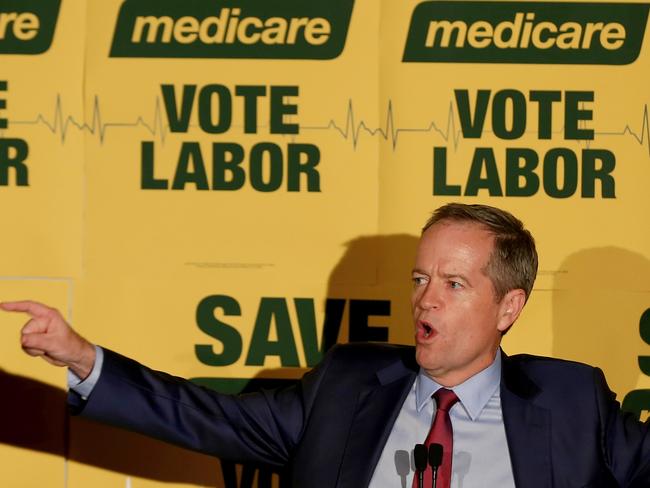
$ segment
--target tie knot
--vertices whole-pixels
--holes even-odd
[[[437,408],[440,410],[447,411],[459,400],[456,394],[451,390],[445,388],[441,388],[434,393],[433,397],[437,404]]]

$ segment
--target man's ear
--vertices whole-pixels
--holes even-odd
[[[501,301],[499,311],[499,318],[497,327],[500,332],[505,333],[518,318],[526,302],[526,294],[524,290],[520,289],[514,289],[509,291],[508,291]]]

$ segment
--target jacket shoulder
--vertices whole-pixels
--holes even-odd
[[[599,368],[586,364],[569,360],[525,354],[519,354],[507,357],[504,363],[504,377],[509,385],[515,383],[521,384],[520,378],[527,378],[538,389],[547,394],[573,397],[577,394],[589,395],[593,398],[595,388],[605,393],[609,392],[603,373]]]
[[[395,344],[381,343],[359,343],[336,344],[329,352],[330,360],[336,362],[344,362],[352,365],[357,364],[366,366],[375,365],[379,368],[392,364],[398,360],[413,368],[418,368],[415,359],[415,348],[411,346]]]
[[[507,357],[507,362],[533,374],[537,372],[544,373],[552,372],[554,373],[583,374],[592,375],[597,368],[587,364],[575,361],[550,357],[525,354],[519,354]]]
[[[337,344],[328,351],[321,363],[303,378],[303,385],[306,381],[319,389],[324,386],[348,387],[377,384],[385,374],[397,377],[415,374],[419,368],[415,360],[415,348],[411,346],[396,345],[381,343],[350,343],[346,344]]]

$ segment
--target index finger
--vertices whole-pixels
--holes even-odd
[[[6,311],[19,312],[25,312],[29,314],[33,317],[43,317],[49,315],[51,312],[51,308],[39,302],[28,300],[21,300],[23,301],[4,302],[0,303],[0,308]]]

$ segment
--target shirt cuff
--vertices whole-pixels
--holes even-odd
[[[83,400],[87,400],[95,386],[100,376],[104,358],[103,349],[95,344],[95,349],[96,355],[93,367],[88,377],[82,380],[74,373],[69,368],[67,372],[68,388],[74,391],[81,396]]]

